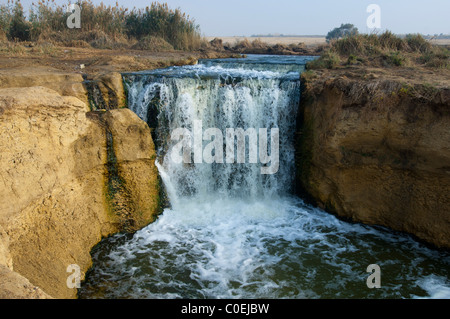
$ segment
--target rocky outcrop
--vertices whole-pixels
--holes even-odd
[[[76,289],[67,288],[67,267],[72,264],[79,265],[82,277],[91,264],[90,250],[101,238],[122,230],[135,230],[154,220],[158,210],[158,192],[157,173],[154,163],[155,151],[148,126],[128,109],[91,112],[86,103],[74,96],[63,96],[55,90],[40,86],[36,87],[0,89],[0,194],[0,264],[2,268],[0,282],[11,282],[18,278],[23,278],[31,288],[6,295],[12,298],[48,296],[59,298],[72,298],[76,296]],[[122,181],[122,189],[126,195],[127,201],[113,201],[108,187],[111,176],[111,167],[116,168],[113,175]],[[0,296],[4,297],[9,288],[2,285]],[[143,182],[143,189],[136,186]],[[111,153],[115,159],[111,164]]]
[[[110,109],[122,108],[127,106],[126,94],[124,89],[122,75],[117,72],[107,72],[109,73],[102,74],[95,80],[98,81],[100,90],[102,93],[103,99]]]
[[[155,163],[156,155],[155,148],[148,125],[139,119],[135,113],[128,109],[106,111],[102,118],[106,126],[108,149],[108,173],[107,196],[109,209],[119,220],[122,230],[133,231],[141,228],[154,220],[159,207],[159,189],[158,172]]]
[[[300,190],[316,203],[328,211],[357,222],[387,226],[392,229],[410,233],[427,242],[440,247],[450,248],[450,88],[413,84],[409,85],[396,80],[354,80],[341,76],[333,79],[308,81],[303,78],[304,85],[300,110],[297,152],[297,173]]]
[[[84,79],[80,73],[66,72],[59,71],[50,67],[35,66],[32,68],[28,67],[8,69],[0,69],[0,88],[8,88],[27,87],[42,86],[53,90],[64,96],[72,96],[77,98],[86,104],[88,104],[88,95],[85,87],[83,83]]]
[[[0,299],[52,299],[52,297],[47,294],[37,287],[30,283],[29,280],[17,273],[11,270],[7,267],[0,264]]]
[[[84,82],[89,98],[90,107],[94,110],[103,109],[108,110],[126,107],[127,105],[126,94],[124,88],[121,74],[117,72],[105,72],[107,73],[98,74],[93,77],[87,76],[86,81]]]

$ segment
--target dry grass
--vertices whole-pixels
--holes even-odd
[[[76,46],[111,49],[138,47],[137,41],[142,39],[147,43],[140,46],[144,50],[159,50],[164,41],[177,50],[198,50],[204,45],[204,41],[201,37],[199,27],[189,16],[177,9],[173,10],[165,3],[154,2],[144,9],[130,9],[119,6],[117,2],[115,6],[106,6],[102,3],[96,5],[90,0],[80,0],[76,2],[81,8],[81,29],[69,29],[66,24],[67,19],[69,15],[63,6],[56,5],[54,0],[40,0],[32,4],[29,14],[27,18],[23,8],[19,0],[8,0],[6,4],[0,4],[0,43],[6,38],[10,41],[31,41],[39,43],[51,43],[55,45],[70,46]],[[143,39],[149,36],[159,40],[153,40]],[[150,42],[154,42],[157,47],[149,47]]]
[[[162,38],[154,36],[146,36],[138,41],[131,47],[132,49],[145,50],[152,52],[170,51],[175,49],[174,48],[170,43],[169,43]]]
[[[282,44],[287,46],[292,45],[296,45],[302,43],[309,47],[314,46],[325,45],[326,41],[325,37],[306,37],[308,36],[303,37],[299,36],[300,37],[290,37],[286,36],[282,37],[277,37],[264,37],[256,38],[258,40],[268,45]],[[248,37],[230,36],[228,37],[206,37],[206,41],[211,41],[216,38],[220,39],[225,45],[232,46],[237,43],[246,39],[250,42],[253,42],[255,39],[254,37]]]
[[[222,38],[213,38],[205,47],[210,47],[216,50],[222,51],[224,50],[235,53],[242,54],[266,54],[289,55],[316,55],[322,51],[322,46],[316,46],[310,47],[303,43],[296,43],[284,44],[278,43],[270,44],[265,41],[265,39],[256,38],[252,38],[251,41],[247,38],[240,39],[236,38],[233,44],[223,42]]]

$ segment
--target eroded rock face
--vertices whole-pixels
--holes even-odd
[[[439,247],[450,247],[450,90],[446,88],[431,88],[427,86],[410,86],[394,81],[353,81],[343,77],[305,87],[301,101],[298,147],[298,178],[300,186],[316,203],[331,212],[355,221],[386,226],[395,230],[405,231]]]
[[[94,79],[97,81],[104,100],[109,109],[121,108],[127,106],[126,97],[123,85],[122,75],[117,72],[110,72],[103,74],[99,75],[97,79]]]
[[[112,143],[113,151],[117,159],[116,167],[118,176],[121,181],[121,187],[122,193],[117,195],[110,204],[115,215],[121,218],[126,225],[125,230],[132,231],[139,229],[143,227],[155,218],[155,213],[158,209],[159,205],[159,189],[158,172],[155,163],[156,155],[155,146],[152,139],[150,129],[144,121],[141,121],[135,113],[128,109],[116,109],[106,113],[103,118],[107,128],[113,138]],[[114,205],[114,199],[118,201]]]
[[[129,201],[123,208],[135,230],[154,220],[157,211],[158,197],[157,173],[154,163],[154,148],[148,126],[128,109],[115,110],[93,114],[85,103],[74,97],[61,95],[56,91],[42,87],[0,89],[0,191],[2,195],[0,199],[0,263],[24,277],[48,295],[58,298],[72,298],[76,296],[76,290],[67,287],[67,267],[72,264],[79,264],[84,279],[84,273],[91,265],[90,249],[104,237],[123,229],[121,222],[108,200],[108,157],[107,128],[112,134],[119,172],[128,190]],[[144,188],[136,187],[141,182],[146,183]]]

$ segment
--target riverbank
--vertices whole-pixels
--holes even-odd
[[[353,68],[319,72],[314,75],[304,74],[298,140],[298,172],[300,188],[312,198],[314,203],[327,211],[349,220],[372,225],[381,225],[414,235],[421,240],[442,248],[450,248],[450,198],[447,193],[450,188],[450,137],[448,129],[450,125],[450,93],[448,73],[403,70],[396,72],[375,69]]]
[[[369,35],[359,35],[338,41],[318,59],[308,65],[308,70],[302,74],[303,91],[299,114],[300,118],[298,137],[297,157],[299,186],[315,203],[329,212],[353,221],[386,226],[392,229],[409,233],[424,241],[445,249],[450,248],[450,173],[449,169],[450,159],[450,54],[447,48],[433,46],[419,35],[414,35],[401,39],[388,32],[379,36]]]

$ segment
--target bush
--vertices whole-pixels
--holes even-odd
[[[429,52],[432,48],[432,46],[430,42],[429,42],[425,39],[419,34],[408,34],[405,39],[411,51],[416,52],[425,53]]]
[[[308,62],[306,66],[306,69],[310,70],[315,69],[333,69],[340,65],[341,61],[339,55],[333,52],[329,51],[327,51],[317,59],[312,61]]]
[[[136,44],[132,46],[132,49],[143,50],[154,52],[167,51],[174,50],[173,46],[162,38],[161,37],[153,36],[150,35],[143,38],[136,43]]]
[[[15,41],[30,41],[31,22],[26,21],[21,3],[18,1],[16,1],[9,27],[8,34],[8,39]]]
[[[348,58],[347,61],[347,65],[355,65],[364,63],[365,60],[362,58],[358,57],[355,55],[351,54]]]
[[[69,40],[69,41],[64,42],[65,46],[70,47],[84,48],[88,48],[92,46],[87,42],[84,40]]]
[[[199,26],[192,20],[178,9],[174,10],[170,9],[167,4],[152,3],[151,7],[146,7],[145,10],[132,10],[125,18],[125,24],[126,34],[139,40],[145,36],[149,35],[159,37],[171,44],[176,50],[189,50],[198,49],[201,44],[201,39]]]
[[[365,45],[366,44],[363,36],[361,35],[357,35],[353,36],[341,39],[333,43],[332,46],[333,51],[340,55],[355,55],[359,53],[363,53],[363,54],[367,51]]]
[[[13,8],[9,0],[8,0],[7,4],[0,4],[0,34],[2,34],[2,37],[6,37],[7,34],[9,34],[9,26],[10,26],[13,14],[12,13]]]
[[[128,41],[126,37],[120,34],[108,34],[103,31],[91,31],[86,34],[81,33],[79,39],[87,41],[92,47],[100,49],[116,49],[123,48],[128,46]]]
[[[379,35],[373,34],[356,34],[337,40],[331,42],[328,49],[326,49],[320,58],[310,63],[308,67],[311,69],[330,68],[336,68],[341,62],[346,60],[346,65],[350,65],[361,64],[377,66],[393,66],[402,67],[410,65],[414,63],[428,67],[439,68],[449,68],[450,62],[450,51],[444,47],[434,46],[419,34],[411,34],[403,38],[396,36],[391,31],[387,31]]]
[[[71,14],[66,12],[66,7],[56,5],[54,0],[40,0],[32,4],[28,22],[25,18],[22,6],[18,0],[8,0],[7,4],[0,4],[0,40],[3,33],[7,35],[10,40],[29,41],[41,41],[64,44],[73,41],[84,41],[93,47],[102,48],[119,48],[130,45],[148,36],[152,36],[160,42],[155,47],[182,50],[196,50],[205,45],[201,37],[199,27],[194,20],[178,9],[173,10],[169,8],[167,4],[152,3],[150,7],[143,9],[134,9],[130,12],[127,8],[119,7],[118,3],[114,6],[96,5],[90,0],[80,0],[75,2],[81,7],[81,29],[68,29],[66,23],[67,17]],[[83,42],[78,43],[84,46]]]
[[[401,38],[389,31],[386,31],[379,36],[379,44],[382,50],[386,50],[391,51],[389,50],[401,51],[406,50],[408,47],[406,42]]]
[[[424,54],[419,58],[419,62],[423,64],[428,67],[437,68],[450,68],[450,51],[446,48],[439,47],[435,47],[428,52]]]
[[[236,40],[236,42],[234,46],[233,45],[233,49],[237,51],[241,51],[246,50],[252,48],[252,46],[250,42],[246,37],[245,39],[240,41]]]
[[[7,41],[7,37],[5,32],[1,29],[0,30],[0,43],[5,42]]]
[[[406,64],[404,63],[408,60],[407,59],[401,52],[397,51],[395,52],[393,52],[386,56],[386,59],[389,65],[390,64],[396,66],[401,66]]]
[[[254,40],[251,43],[251,47],[257,49],[266,49],[270,46],[267,43],[262,41],[259,38]]]

